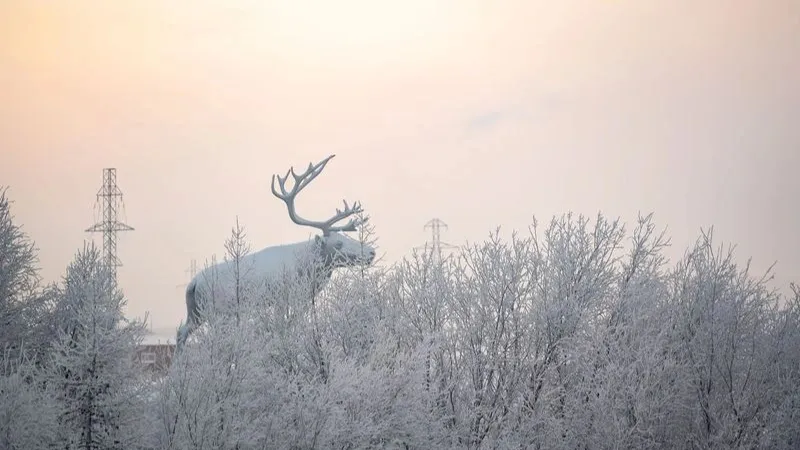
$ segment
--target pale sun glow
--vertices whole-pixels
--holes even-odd
[[[425,0],[387,1],[352,0],[326,1],[297,0],[269,2],[265,7],[264,16],[270,29],[264,31],[279,41],[283,51],[298,57],[304,56],[316,60],[334,60],[351,63],[366,63],[376,61],[416,59],[447,50],[466,31],[468,15],[463,14],[470,9],[464,7],[467,3]]]

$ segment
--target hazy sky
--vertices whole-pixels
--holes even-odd
[[[44,280],[57,280],[89,234],[82,232],[95,221],[94,206],[104,167],[116,167],[126,206],[126,221],[137,230],[119,236],[120,276],[132,316],[150,311],[155,327],[176,328],[185,315],[183,288],[191,258],[201,262],[221,253],[237,214],[254,249],[307,238],[312,230],[291,224],[283,204],[269,193],[270,174],[336,154],[324,173],[302,195],[297,207],[305,217],[326,218],[343,198],[362,201],[375,226],[388,262],[398,259],[429,238],[422,225],[435,216],[450,224],[443,238],[454,245],[483,239],[497,226],[524,231],[535,215],[544,226],[553,215],[571,211],[594,216],[599,211],[633,225],[638,211],[655,213],[657,224],[668,227],[678,256],[703,228],[714,224],[717,239],[737,244],[740,260],[752,255],[754,268],[761,272],[776,260],[779,287],[800,279],[800,171],[800,2],[793,0],[491,0],[337,0],[71,1],[1,0],[0,13],[0,185],[9,185],[16,218],[37,243]]]

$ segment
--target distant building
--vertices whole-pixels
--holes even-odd
[[[171,364],[175,349],[175,338],[151,333],[145,337],[137,349],[136,361],[145,366],[145,370],[151,374],[154,378],[159,378],[166,375]]]

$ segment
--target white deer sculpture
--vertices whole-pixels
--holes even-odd
[[[321,173],[328,161],[336,155],[331,155],[315,165],[310,162],[306,171],[298,176],[292,166],[284,177],[277,176],[279,192],[276,188],[276,174],[272,178],[272,193],[286,204],[290,218],[294,223],[319,229],[323,233],[309,240],[290,244],[271,246],[249,254],[239,260],[236,268],[233,260],[212,265],[197,273],[187,286],[185,295],[187,311],[187,320],[178,330],[176,343],[179,350],[191,333],[204,322],[200,309],[208,299],[227,301],[235,299],[234,284],[243,280],[232,280],[236,275],[241,276],[244,271],[248,282],[255,282],[262,286],[286,280],[287,276],[297,280],[313,273],[312,302],[314,294],[322,289],[330,279],[335,268],[371,264],[375,257],[375,250],[367,244],[346,236],[343,232],[356,231],[360,221],[352,217],[346,225],[335,226],[336,223],[363,211],[358,201],[350,207],[345,200],[343,210],[336,209],[336,215],[325,221],[313,221],[302,218],[296,212],[295,203],[296,195]],[[294,179],[294,186],[288,192],[285,184],[290,173]]]

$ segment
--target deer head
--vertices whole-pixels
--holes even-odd
[[[315,165],[311,163],[303,173],[298,175],[292,166],[283,177],[276,175],[272,176],[272,193],[286,204],[290,219],[296,224],[318,229],[322,232],[322,236],[315,236],[315,245],[323,259],[334,268],[362,264],[371,264],[375,257],[375,250],[368,245],[345,235],[344,232],[357,231],[357,227],[366,221],[353,217],[363,211],[359,201],[350,206],[344,199],[344,209],[336,209],[336,213],[330,218],[324,221],[313,221],[300,217],[297,213],[295,205],[296,196],[321,173],[325,166],[335,155],[331,155]],[[287,191],[286,182],[290,174],[293,178],[293,187]],[[349,218],[346,224],[337,226],[336,223]]]

